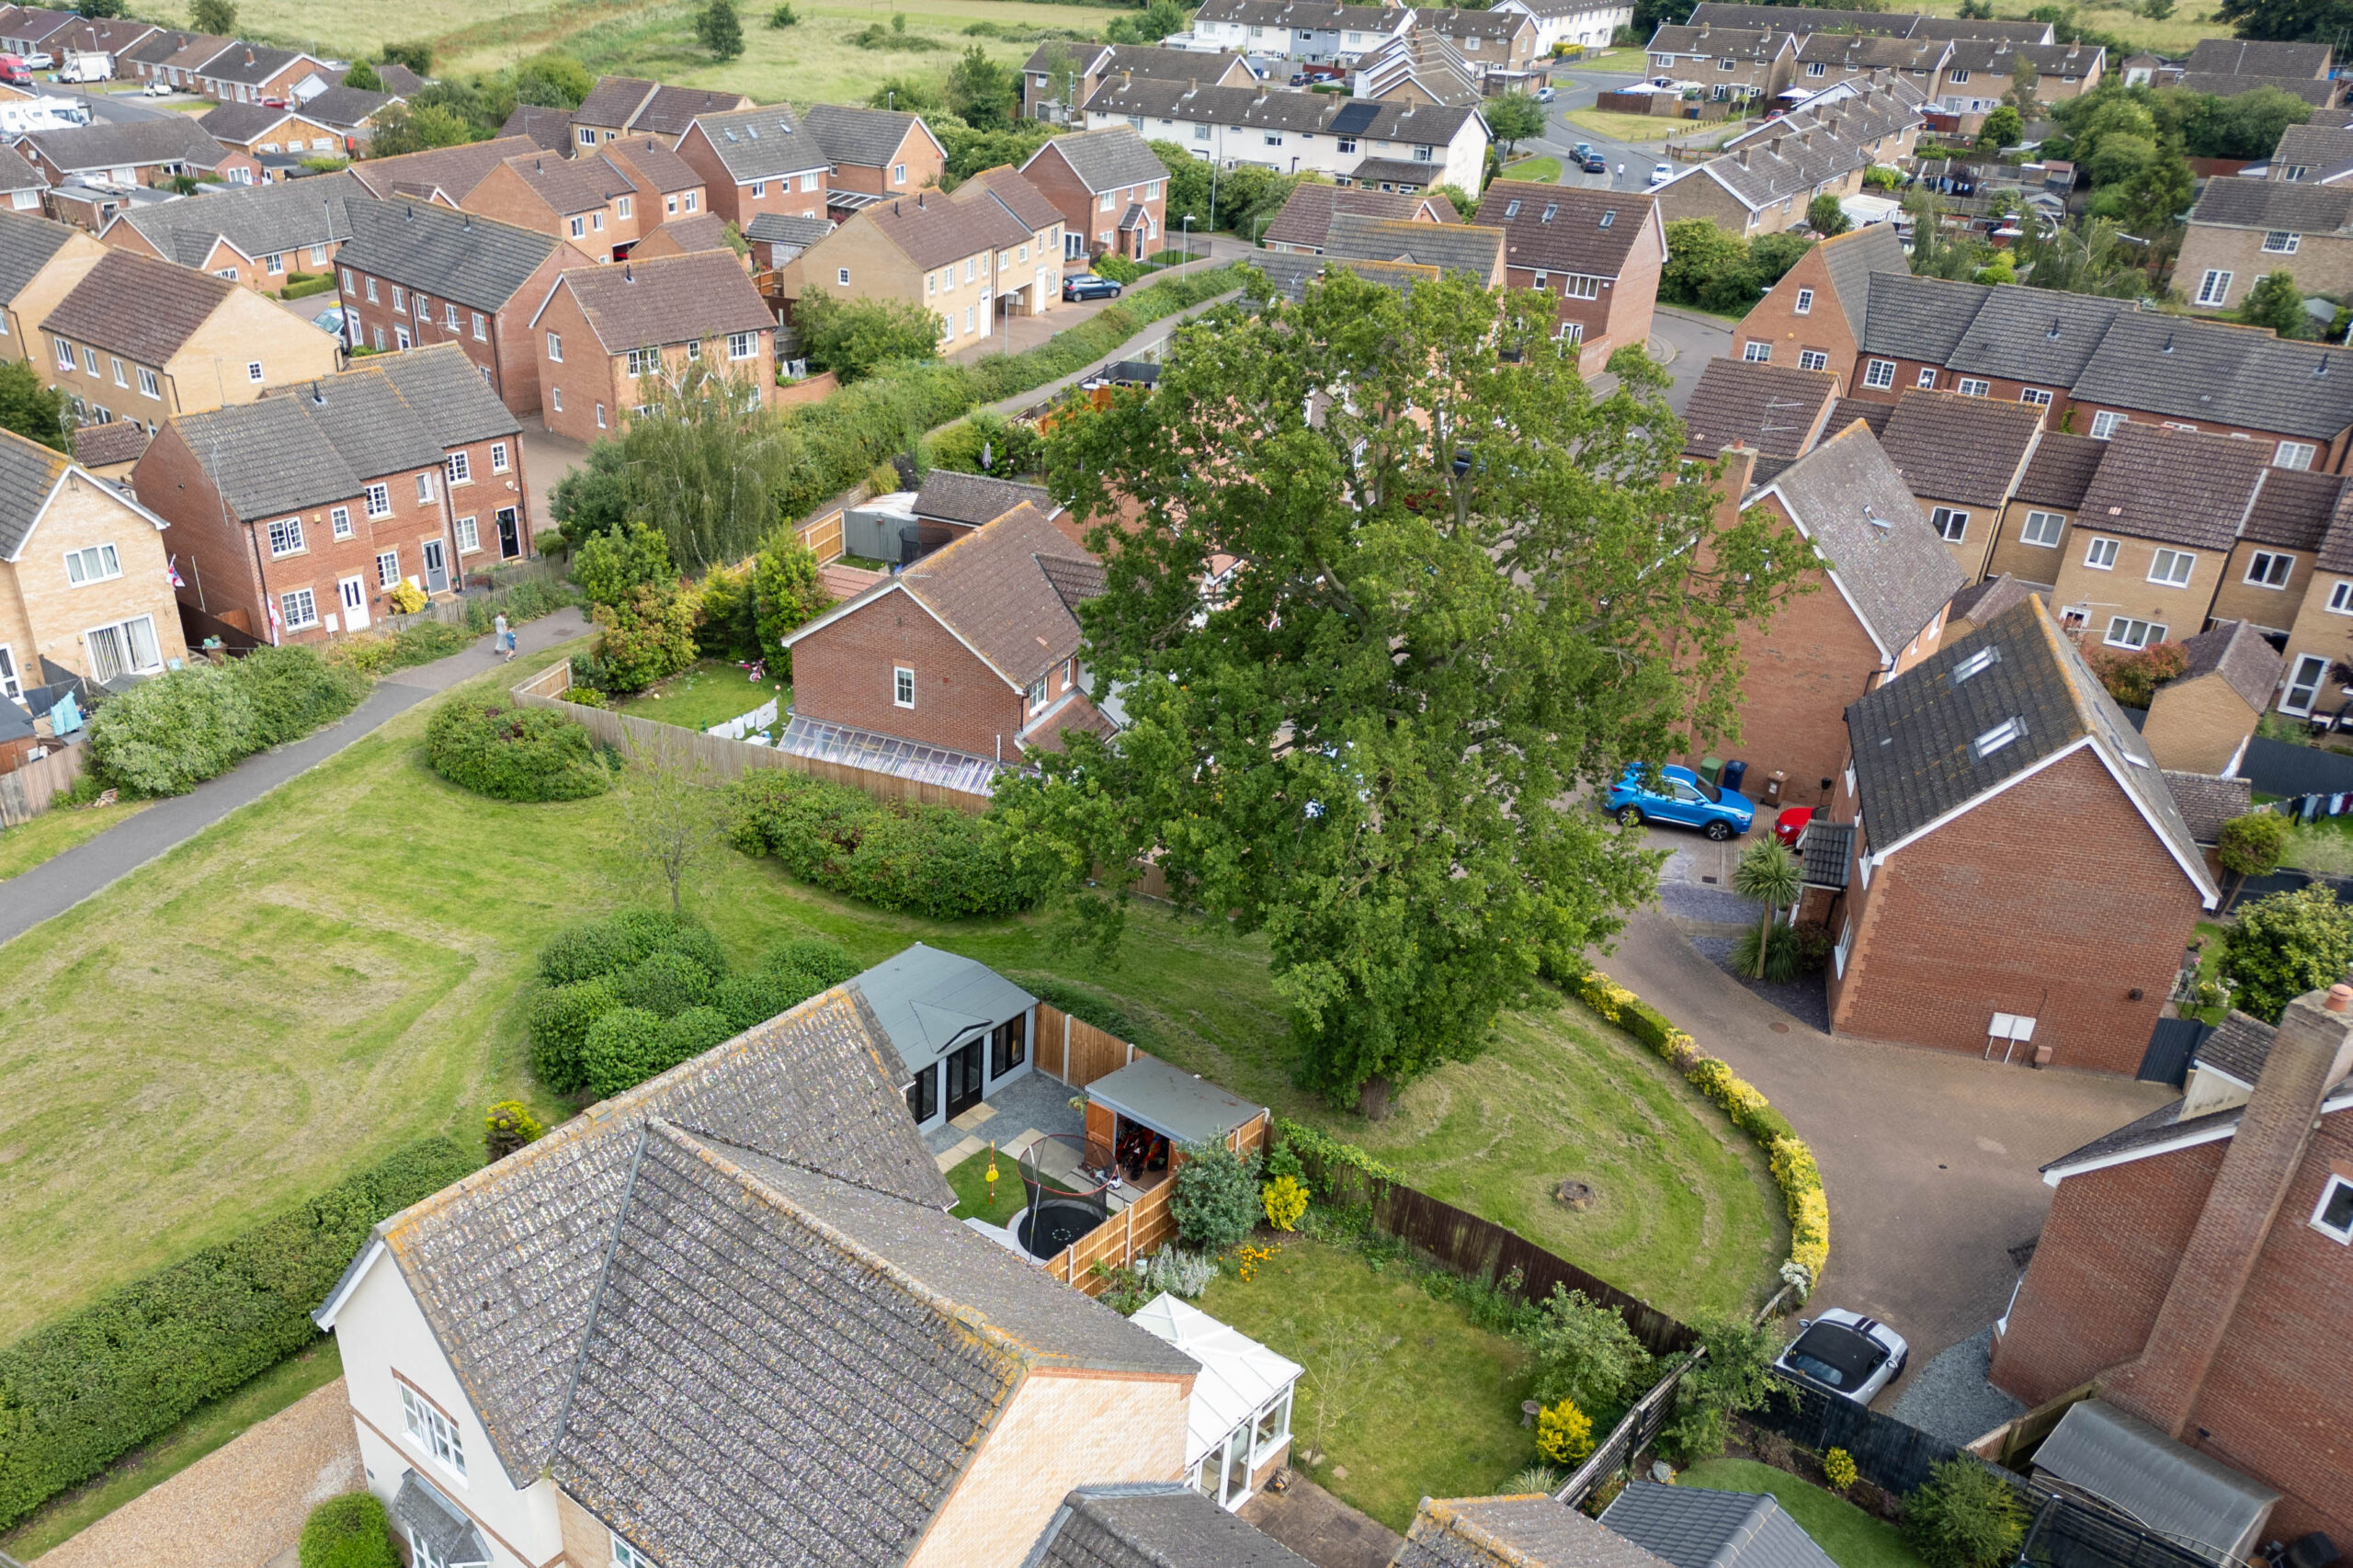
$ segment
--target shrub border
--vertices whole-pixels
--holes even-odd
[[[1767,1155],[1772,1178],[1783,1198],[1791,1233],[1790,1256],[1782,1277],[1807,1293],[1820,1278],[1829,1256],[1829,1212],[1817,1165],[1810,1148],[1759,1091],[1743,1080],[1721,1059],[1700,1055],[1692,1038],[1676,1027],[1665,1015],[1600,971],[1593,970],[1569,983],[1571,993],[1604,1020],[1621,1028],[1653,1051],[1728,1115],[1734,1127],[1747,1134]],[[1790,1279],[1792,1265],[1803,1278]]]

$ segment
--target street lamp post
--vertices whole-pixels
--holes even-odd
[[[1194,216],[1188,212],[1181,216],[1184,250],[1188,262],[1194,255],[1189,248],[1189,227]]]

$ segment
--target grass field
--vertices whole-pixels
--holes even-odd
[[[1542,184],[1558,183],[1563,167],[1559,159],[1551,157],[1536,157],[1507,165],[1501,177],[1515,181]]]
[[[1678,132],[1693,129],[1693,122],[1664,117],[1631,114],[1594,109],[1573,110],[1565,117],[1574,125],[1611,140],[1631,142],[1663,141]],[[1628,169],[1629,178],[1647,178],[1648,170]]]
[[[1508,1475],[1538,1460],[1531,1431],[1520,1427],[1519,1403],[1526,1395],[1523,1353],[1513,1340],[1475,1327],[1461,1306],[1430,1298],[1402,1266],[1375,1272],[1356,1251],[1293,1238],[1246,1283],[1229,1276],[1212,1281],[1199,1303],[1205,1312],[1306,1368],[1293,1405],[1294,1463],[1320,1445],[1328,1461],[1308,1472],[1346,1501],[1402,1533],[1409,1525],[1421,1498],[1491,1494]]]
[[[1726,1458],[1698,1464],[1677,1478],[1679,1485],[1771,1495],[1840,1568],[1924,1568],[1920,1558],[1913,1551],[1898,1528],[1809,1483],[1756,1461]]]
[[[2230,24],[2214,19],[2212,5],[2184,3],[2164,20],[2151,20],[2119,0],[2094,0],[2078,7],[2077,22],[2085,28],[2119,37],[2136,49],[2173,55],[2187,55],[2200,38],[2231,36]],[[1908,7],[1925,14],[1950,17],[1958,13],[1961,0],[1921,0]],[[2025,15],[2027,6],[2004,3],[1995,8],[2002,17]],[[2107,64],[2110,73],[2119,69],[2121,62],[2112,57]]]
[[[0,830],[0,882],[12,878],[77,845],[143,808],[147,802],[128,802],[101,807],[52,809],[18,826]]]
[[[700,731],[746,714],[774,698],[780,711],[791,702],[790,688],[779,683],[753,683],[745,671],[731,661],[705,659],[618,706],[620,712]]]

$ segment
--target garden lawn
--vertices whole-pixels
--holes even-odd
[[[732,661],[703,659],[617,706],[621,712],[702,732],[752,711],[774,698],[780,712],[791,702],[789,686],[774,681],[752,682],[745,670]]]
[[[1692,122],[1670,118],[1590,109],[1573,110],[1566,116],[1570,123],[1614,141],[1631,142],[1663,141],[1680,131],[1693,129]],[[1628,178],[1646,182],[1649,170],[1628,167]]]
[[[133,801],[101,807],[72,808],[58,805],[20,825],[0,830],[0,881],[17,876],[93,836],[142,809],[149,802]]]
[[[1597,50],[1571,59],[1552,61],[1551,68],[1556,78],[1571,75],[1579,71],[1643,74],[1649,68],[1646,50],[1639,48]]]
[[[1461,1307],[1428,1296],[1404,1264],[1376,1269],[1356,1250],[1291,1236],[1247,1284],[1228,1274],[1211,1282],[1199,1303],[1205,1312],[1306,1368],[1298,1388],[1292,1420],[1294,1465],[1318,1447],[1327,1460],[1307,1473],[1346,1501],[1401,1533],[1409,1526],[1421,1498],[1492,1494],[1514,1472],[1538,1460],[1532,1431],[1521,1427],[1519,1403],[1528,1395],[1521,1347],[1511,1339],[1477,1328]]]
[[[1505,168],[1502,177],[1515,181],[1543,184],[1556,184],[1561,177],[1562,165],[1556,157],[1537,157],[1508,165]]]
[[[1017,1160],[1002,1152],[981,1151],[944,1174],[960,1199],[950,1212],[957,1219],[977,1218],[995,1226],[1006,1227],[1026,1204],[1025,1191]],[[995,1199],[991,1200],[985,1174],[994,1156],[998,1173]]]
[[[1840,1568],[1925,1568],[1900,1529],[1825,1490],[1786,1472],[1754,1460],[1722,1457],[1693,1467],[1677,1476],[1677,1484],[1715,1490],[1771,1495]]]

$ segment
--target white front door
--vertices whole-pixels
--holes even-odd
[[[349,631],[362,630],[370,623],[367,607],[367,594],[363,579],[358,576],[347,576],[340,580],[339,587],[346,628]]]
[[[2309,713],[2319,693],[2329,662],[2324,655],[2307,654],[2300,657],[2280,705],[2282,712],[2299,716]]]

